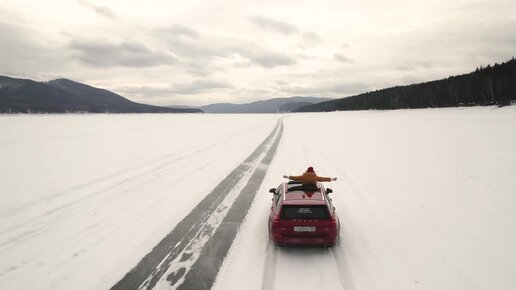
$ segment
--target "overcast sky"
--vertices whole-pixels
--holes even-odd
[[[516,55],[516,0],[450,0],[420,1],[416,0],[380,1],[363,0],[345,1],[258,0],[254,1],[234,0],[203,1],[153,0],[140,1],[120,0],[0,0],[0,75],[46,81],[62,77],[111,90],[137,102],[161,105],[202,105],[220,102],[244,103],[268,98],[298,96],[344,97],[381,88],[427,81],[469,72],[480,66],[505,61]]]

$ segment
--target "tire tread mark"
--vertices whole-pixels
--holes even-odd
[[[111,288],[111,290],[152,289],[169,267],[169,263],[175,259],[191,242],[206,221],[228,194],[235,186],[249,168],[254,160],[259,157],[261,152],[274,136],[281,126],[280,120],[276,126],[269,135],[248,157],[227,176],[182,220],[178,223],[172,231],[166,236],[146,255],[141,259],[139,263]]]
[[[189,289],[204,290],[210,289],[213,285],[224,260],[241,225],[244,220],[257,192],[261,185],[265,176],[267,170],[274,156],[283,132],[283,125],[280,119],[279,126],[279,131],[269,150],[259,165],[253,173],[249,181],[242,190],[224,218],[221,224],[207,242],[202,249],[199,257],[185,275],[184,282],[177,287],[178,290],[191,290]]]
[[[271,240],[267,245],[265,263],[265,267],[262,278],[262,285],[261,290],[274,290],[276,277],[277,259],[277,247]]]

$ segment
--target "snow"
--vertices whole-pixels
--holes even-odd
[[[239,285],[246,285],[246,289],[512,289],[516,283],[516,251],[513,246],[516,242],[516,219],[514,190],[516,186],[516,107],[500,108],[484,108],[345,112],[292,115],[284,119],[285,129],[283,138],[260,191],[263,196],[256,199],[223,267],[214,289],[239,289]],[[274,187],[281,182],[280,176],[299,173],[308,166],[314,166],[319,175],[339,177],[338,181],[326,185],[334,190],[332,197],[342,224],[341,244],[333,249],[301,249],[277,248],[268,243],[266,221],[270,206],[269,188]]]
[[[0,289],[106,289],[115,283],[164,237],[222,178],[244,160],[277,124],[278,115],[257,115],[252,118],[244,115],[168,115],[94,115],[42,116],[1,116],[0,187]]]
[[[188,271],[201,254],[202,247],[207,243],[209,239],[221,224],[224,218],[229,211],[231,206],[235,201],[240,193],[251,178],[254,172],[266,155],[271,146],[268,146],[250,165],[249,169],[240,177],[235,187],[231,190],[223,201],[219,205],[212,215],[211,215],[198,233],[196,239],[173,261],[171,266],[158,282],[155,288],[158,289],[170,289],[170,282],[166,280],[169,275],[178,271],[183,268]],[[180,285],[186,277],[182,276],[175,285]],[[184,260],[182,253],[186,253],[189,258]]]
[[[516,195],[516,106],[501,108],[494,107],[316,113],[280,115],[170,115],[0,115],[0,289],[108,289],[127,273],[207,194],[264,140],[283,116],[284,129],[280,144],[259,191],[219,273],[214,289],[307,289],[512,289],[516,282],[516,227]],[[336,248],[278,248],[268,241],[267,224],[271,196],[268,190],[283,181],[282,175],[299,173],[311,165],[319,175],[339,178],[328,185],[342,225],[341,242]],[[220,209],[226,209],[234,198],[231,193]],[[214,217],[212,227],[223,217]]]

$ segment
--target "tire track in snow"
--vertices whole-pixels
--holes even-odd
[[[260,187],[278,146],[283,130],[283,126],[281,122],[276,137],[268,144],[269,148],[265,150],[265,155],[253,173],[249,181],[242,190],[219,227],[208,241],[202,250],[199,257],[192,266],[189,272],[185,275],[184,282],[177,287],[177,289],[210,289],[214,282],[220,268],[238,231],[240,226],[244,220],[257,192]]]
[[[277,247],[270,239],[267,245],[266,255],[265,262],[265,267],[262,278],[262,290],[274,290],[276,274],[277,254]]]
[[[342,289],[348,290],[352,290],[356,289],[353,282],[350,268],[349,261],[346,256],[344,249],[341,248],[341,243],[344,242],[340,236],[340,241],[338,246],[332,249],[332,253],[335,261],[337,271],[339,275],[338,276]]]
[[[149,253],[111,289],[151,289],[158,284],[162,285],[168,283],[168,287],[180,289],[209,289],[213,284],[222,263],[263,179],[281,138],[283,127],[281,119],[268,137],[264,140],[246,160],[236,168],[223,180]],[[234,203],[226,201],[234,196]],[[238,191],[241,185],[243,190]]]

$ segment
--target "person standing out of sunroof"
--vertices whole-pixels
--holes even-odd
[[[302,175],[296,176],[291,176],[283,175],[284,178],[289,178],[287,179],[300,182],[303,184],[309,184],[314,185],[318,182],[328,182],[335,181],[338,179],[335,177],[332,178],[328,177],[322,177],[317,175],[314,170],[313,167],[308,167],[306,171]]]

